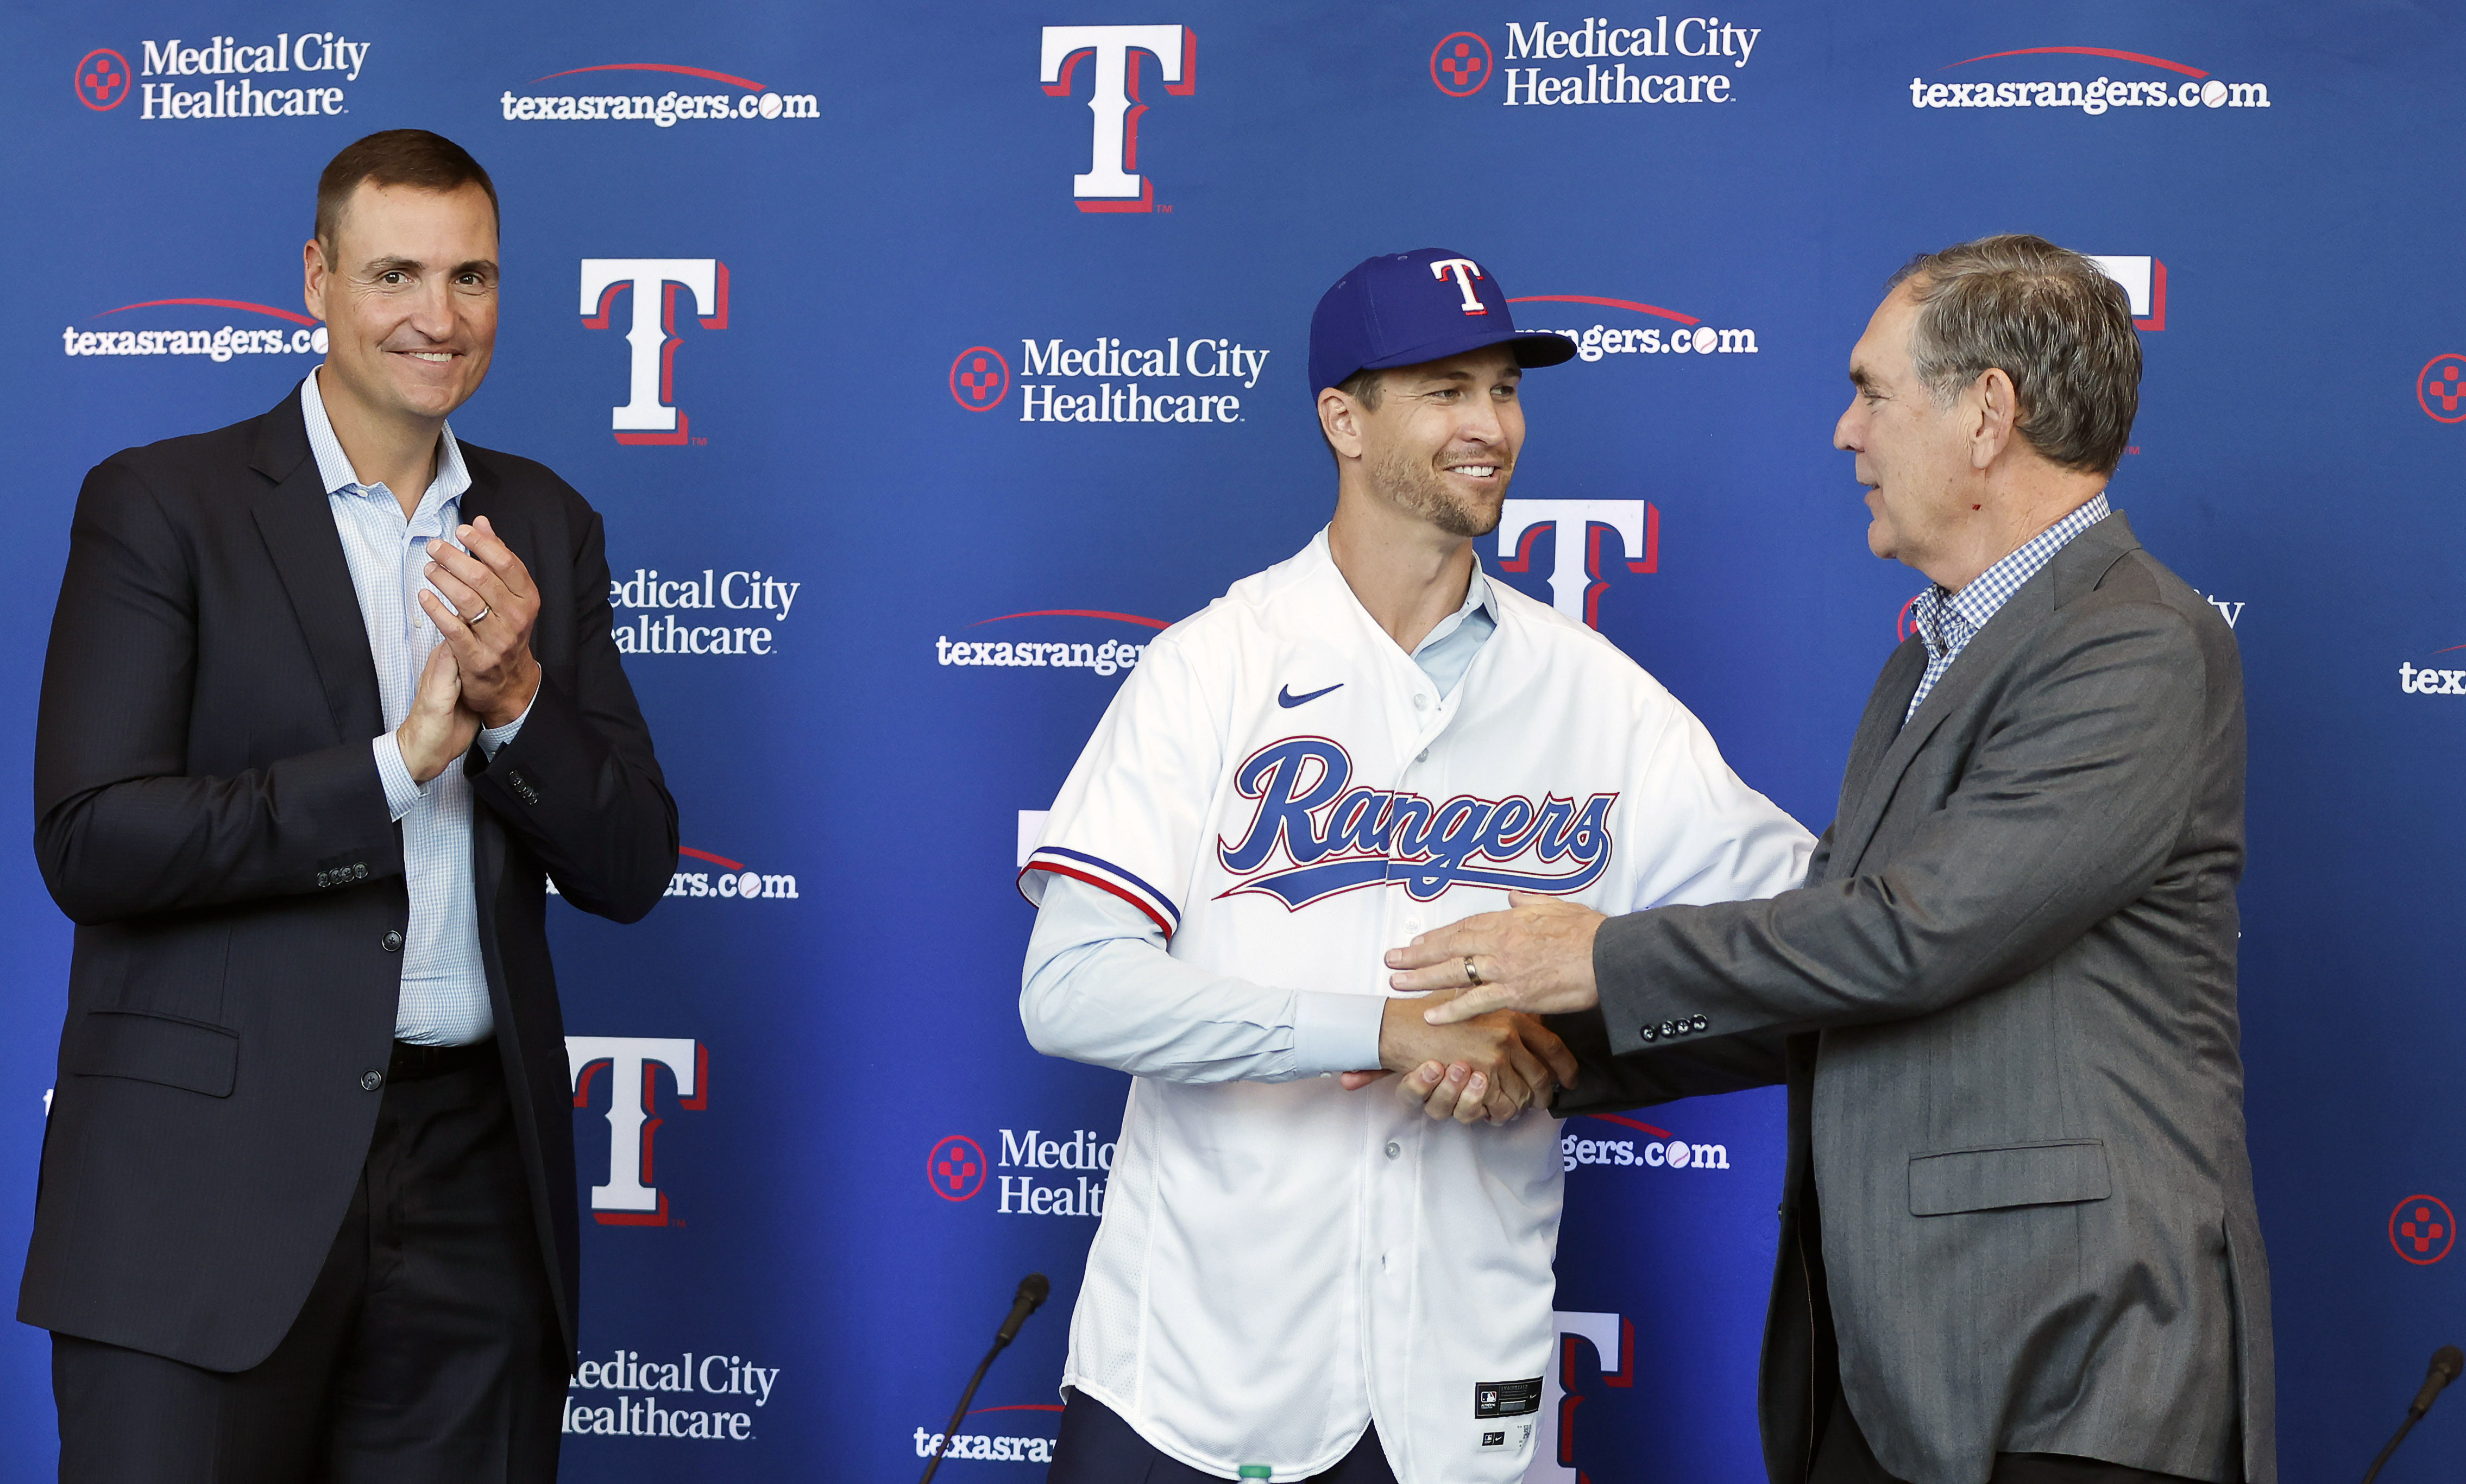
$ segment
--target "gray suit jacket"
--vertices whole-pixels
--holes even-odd
[[[1880,1464],[1911,1484],[1984,1484],[1998,1451],[2070,1453],[2202,1480],[2275,1479],[2269,1286],[2245,1143],[2236,994],[2237,885],[2244,858],[2245,711],[2234,638],[2214,609],[2144,552],[2119,513],[2073,540],[1976,636],[1904,726],[1926,654],[1914,637],[1888,661],[1855,737],[1835,825],[1824,834],[1805,887],[1766,900],[1648,911],[1605,922],[1594,949],[1603,1009],[1563,1023],[1591,1065],[1562,1114],[1783,1079],[1791,1085],[1790,1165],[1763,1379],[1764,1449],[1774,1484],[1800,1484],[1830,1394],[1830,1364]]]

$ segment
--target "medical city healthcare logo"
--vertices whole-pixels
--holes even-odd
[[[677,316],[681,294],[690,293],[698,324],[705,330],[727,330],[729,323],[729,270],[716,258],[582,258],[579,304],[584,329],[602,330],[612,327],[615,305],[620,297],[631,298],[631,326],[623,338],[629,344],[629,400],[611,411],[615,441],[627,446],[678,446],[707,441],[689,435],[689,418],[676,403]]]
[[[2271,108],[2268,86],[2259,82],[2230,82],[2211,77],[2208,71],[2178,61],[2132,51],[2092,46],[2055,45],[1994,52],[1939,66],[1939,74],[1984,63],[2006,62],[2001,71],[2009,72],[2038,64],[2009,62],[2014,57],[2070,56],[2097,59],[2076,65],[2077,71],[2091,71],[2100,61],[2121,61],[2136,70],[2119,78],[2101,72],[2092,79],[1932,81],[1915,76],[1907,86],[1911,106],[1919,109],[2060,108],[2095,117],[2113,111]]]
[[[134,320],[90,329],[64,325],[61,340],[63,354],[72,357],[186,356],[226,365],[235,357],[265,355],[323,355],[328,349],[327,328],[306,314],[258,302],[215,297],[147,299],[88,316],[88,324],[123,314],[135,314]],[[199,308],[235,311],[280,322],[274,326],[222,324],[216,327],[171,327],[161,322],[172,316],[150,311],[188,311]]]
[[[984,1147],[968,1135],[949,1135],[937,1141],[928,1151],[926,1176],[929,1188],[947,1203],[965,1203],[982,1192],[991,1179],[998,1190],[995,1215],[1100,1217],[1117,1142],[1097,1131],[1079,1128],[1049,1135],[1042,1128],[1004,1128],[998,1130],[998,1160],[989,1165]]]
[[[1484,92],[1494,72],[1502,76],[1501,106],[1729,103],[1737,73],[1746,68],[1764,31],[1710,16],[1655,16],[1641,25],[1615,25],[1610,17],[1587,16],[1572,28],[1548,20],[1508,24],[1503,37],[1506,67],[1500,68],[1489,38],[1474,31],[1456,31],[1442,36],[1428,57],[1432,85],[1449,98],[1471,98]],[[1650,63],[1681,69],[1662,73]]]
[[[1197,88],[1196,36],[1189,27],[1174,25],[1087,25],[1042,27],[1039,79],[1049,98],[1071,98],[1079,63],[1090,62],[1089,110],[1093,118],[1089,171],[1072,177],[1072,197],[1084,212],[1171,212],[1172,207],[1155,205],[1153,181],[1138,172],[1139,121],[1150,105],[1141,100],[1141,75],[1147,61],[1155,62],[1167,94],[1189,97]]]
[[[613,62],[569,69],[531,79],[530,89],[564,78],[587,79],[561,84],[565,89],[591,88],[594,91],[519,94],[505,89],[499,100],[502,119],[508,122],[642,122],[665,129],[683,122],[742,121],[819,120],[817,95],[778,93],[761,82],[712,69],[661,62]],[[662,93],[596,91],[639,81],[660,82],[660,75],[681,77],[739,91],[681,91],[673,84]]]
[[[330,81],[357,82],[374,45],[330,30],[247,38],[213,33],[199,45],[178,37],[140,42],[137,67],[116,47],[95,47],[78,59],[72,78],[76,99],[91,111],[113,112],[133,94],[141,100],[140,121],[192,121],[331,117],[347,113],[345,89]]]
[[[130,70],[125,57],[114,49],[97,48],[78,60],[73,85],[78,100],[93,111],[108,111],[127,100],[130,84]]]
[[[1145,334],[1129,338],[1103,333],[1084,339],[1021,337],[1017,363],[990,344],[970,345],[953,360],[947,376],[950,394],[960,408],[976,413],[1002,407],[1017,384],[1019,421],[1035,423],[1230,425],[1244,420],[1243,396],[1257,389],[1273,352],[1234,337],[1204,333],[1195,336]]]
[[[789,619],[802,582],[750,566],[724,570],[713,567],[684,570],[636,567],[629,576],[611,576],[609,598],[615,616],[614,638],[620,654],[770,656],[778,653],[779,631]]]
[[[2438,422],[2454,424],[2466,421],[2466,354],[2445,353],[2431,359],[2418,373],[2416,390],[2418,404],[2427,415]]]
[[[2424,1193],[2406,1197],[2391,1211],[2388,1224],[2389,1239],[2398,1255],[2411,1265],[2428,1266],[2442,1261],[2455,1246],[2456,1221],[2450,1207],[2438,1198]]]

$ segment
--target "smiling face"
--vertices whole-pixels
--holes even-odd
[[[1868,535],[1872,552],[1929,571],[1973,526],[1979,508],[1971,427],[1977,420],[1974,395],[1966,392],[1943,406],[1918,376],[1909,348],[1917,312],[1906,287],[1895,289],[1877,309],[1852,351],[1850,373],[1855,391],[1836,426],[1835,447],[1854,453],[1856,481],[1869,488],[1865,500],[1872,516]]]
[[[498,313],[497,233],[494,207],[477,184],[442,192],[362,182],[348,200],[330,239],[309,242],[305,255],[307,305],[328,325],[329,349],[320,388],[328,400],[347,399],[373,419],[435,424],[467,400],[480,387],[490,363]]]
[[[1356,410],[1366,483],[1379,499],[1457,537],[1477,537],[1495,530],[1525,430],[1517,389],[1522,373],[1510,347],[1494,345],[1444,360],[1387,370],[1380,380],[1379,406]]]

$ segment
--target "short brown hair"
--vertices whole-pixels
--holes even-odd
[[[403,186],[443,193],[475,184],[487,194],[494,218],[498,213],[498,197],[488,174],[462,146],[431,131],[406,128],[383,131],[364,137],[341,150],[320,175],[313,232],[317,239],[330,243],[346,203],[364,181],[379,187]]]
[[[2061,468],[2110,476],[2123,455],[2137,412],[2142,356],[2125,291],[2088,257],[2033,235],[2008,234],[1981,238],[1915,257],[1893,277],[1887,289],[1907,285],[1919,311],[1909,344],[1917,373],[1944,406],[1989,368],[2002,368],[2012,381],[2018,402],[2016,431],[2035,452]]]

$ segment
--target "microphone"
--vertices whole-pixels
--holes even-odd
[[[2432,1358],[2427,1377],[2410,1407],[2404,1422],[2375,1458],[2364,1478],[2364,1484],[2371,1484],[2412,1429],[2428,1412],[2441,1391],[2466,1369],[2466,1355],[2455,1344],[2443,1345]]]
[[[1045,1274],[1033,1273],[1023,1277],[1017,1288],[1011,1310],[997,1334],[994,1343],[976,1367],[965,1388],[940,1441],[934,1447],[919,1484],[930,1484],[953,1437],[963,1421],[975,1392],[997,1356],[1013,1341],[1024,1322],[1049,1296],[1051,1284]]]
[[[2411,1406],[2410,1414],[2418,1418],[2427,1413],[2441,1390],[2466,1370],[2466,1356],[2457,1345],[2444,1345],[2432,1358],[2427,1379]]]
[[[1050,1282],[1043,1274],[1030,1274],[1021,1280],[1017,1290],[1011,1311],[998,1333],[996,1344],[997,1350],[1012,1341],[1027,1318],[1039,1308],[1050,1294]],[[2452,1377],[2456,1373],[2454,1359],[2457,1352],[2453,1348],[2442,1353],[2453,1357]]]

